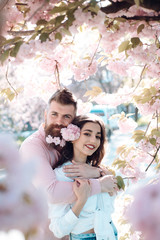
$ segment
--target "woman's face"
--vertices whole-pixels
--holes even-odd
[[[98,148],[100,146],[101,138],[101,129],[99,124],[98,123],[88,122],[82,127],[79,139],[73,141],[73,146],[74,154],[73,159],[78,162],[86,162],[87,156],[91,156]]]

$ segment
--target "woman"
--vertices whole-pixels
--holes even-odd
[[[74,181],[73,189],[77,198],[74,204],[49,204],[49,217],[51,220],[50,229],[54,234],[55,236],[60,238],[66,235],[70,234],[70,239],[73,240],[77,239],[78,240],[82,239],[93,240],[97,239],[100,240],[115,240],[116,238],[114,231],[114,225],[112,224],[111,215],[113,209],[112,205],[113,197],[106,193],[97,194],[90,197],[90,191],[91,189],[89,180],[76,178],[73,180],[70,178],[66,177],[63,171],[63,166],[70,164],[72,160],[79,163],[86,163],[96,167],[99,167],[104,155],[105,133],[105,129],[104,124],[98,116],[91,114],[79,116],[74,119],[73,124],[69,125],[68,127],[61,130],[63,139],[67,140],[64,148],[63,148],[61,157],[55,169],[56,176],[59,181]]]

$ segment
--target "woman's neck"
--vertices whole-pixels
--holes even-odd
[[[78,163],[86,163],[87,159],[87,156],[85,155],[78,154],[74,154],[73,156],[73,160]]]

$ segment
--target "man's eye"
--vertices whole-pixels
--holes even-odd
[[[50,115],[55,116],[56,116],[56,113],[53,113]]]
[[[66,115],[65,114],[65,118],[70,119],[70,116]]]

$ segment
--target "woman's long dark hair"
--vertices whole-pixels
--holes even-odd
[[[100,164],[103,158],[105,153],[104,146],[106,140],[106,136],[105,127],[103,121],[97,115],[93,114],[89,114],[85,115],[80,115],[76,117],[75,118],[72,123],[73,124],[77,126],[81,129],[87,122],[91,122],[99,124],[101,130],[101,134],[100,145],[98,149],[90,156],[87,157],[87,159],[86,163],[87,163],[93,166],[98,167]],[[63,149],[62,149],[60,158],[54,167],[55,168],[62,165],[64,163],[68,161],[72,161],[73,159],[73,146],[72,142],[66,142],[66,144]]]

